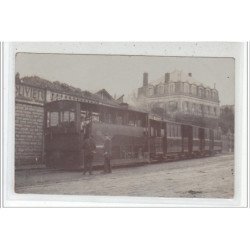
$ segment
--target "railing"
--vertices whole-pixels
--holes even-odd
[[[195,97],[195,98],[203,100],[207,100],[215,102],[219,102],[219,98],[217,97],[212,98],[212,97],[209,98],[204,96],[200,96],[196,94],[183,92],[184,91],[174,91],[176,92],[168,93],[156,93],[151,96],[146,95],[147,98],[163,97],[165,96],[182,95],[191,97]]]

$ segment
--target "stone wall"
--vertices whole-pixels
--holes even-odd
[[[44,109],[43,105],[39,104],[32,104],[21,102],[16,101],[15,110],[15,164],[17,168],[23,165],[36,164],[43,164],[43,135],[44,113]]]

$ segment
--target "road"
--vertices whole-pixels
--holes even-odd
[[[218,156],[197,159],[193,159],[174,162],[162,163],[133,167],[114,169],[112,174],[101,174],[101,171],[94,171],[90,177],[87,173],[84,177],[81,172],[52,171],[48,170],[25,170],[16,172],[16,184],[15,189],[17,193],[54,194],[91,195],[131,196],[160,197],[178,197],[215,198],[233,198],[234,190],[234,178],[233,173],[234,163],[234,159],[233,155],[216,155]]]

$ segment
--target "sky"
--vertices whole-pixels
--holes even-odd
[[[122,93],[126,97],[137,91],[138,88],[142,86],[142,78],[144,72],[148,72],[149,77],[149,81],[153,81],[161,77],[166,73],[176,70],[181,70],[187,73],[191,72],[193,77],[198,81],[213,88],[215,83],[216,88],[219,92],[219,96],[221,105],[230,105],[234,104],[235,71],[234,58],[228,58],[189,57],[129,56],[99,55],[80,55],[58,54],[46,54],[24,53],[18,53],[16,56],[16,72],[20,72],[20,77],[35,75],[50,81],[60,81],[71,85],[94,93],[101,89],[105,88],[112,96],[116,95],[117,99]]]

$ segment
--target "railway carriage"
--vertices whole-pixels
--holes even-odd
[[[148,132],[149,147],[148,149],[150,153],[150,159],[160,160],[163,159],[164,153],[164,139],[166,135],[166,123],[163,121],[154,116],[155,117],[149,117],[149,122],[148,127],[149,125]]]
[[[110,136],[112,140],[112,163],[119,165],[131,163],[136,163],[147,162],[149,157],[147,143],[147,121],[148,117],[146,112],[131,108],[127,105],[112,106],[95,103],[89,103],[66,100],[61,101],[57,101],[46,104],[45,142],[46,165],[50,167],[71,168],[80,168],[83,164],[83,159],[82,144],[85,138],[92,134],[96,143],[96,151],[93,162],[94,165],[102,165],[104,161],[103,156],[103,147],[106,134]]]
[[[53,168],[59,168],[70,169],[81,168],[83,164],[83,155],[82,146],[84,139],[90,135],[93,136],[97,147],[94,156],[93,165],[98,166],[103,165],[104,160],[103,151],[104,139],[106,134],[111,137],[112,145],[112,165],[124,165],[150,162],[155,160],[162,161],[169,159],[190,158],[190,157],[210,155],[221,152],[222,143],[220,129],[212,129],[160,119],[159,117],[150,115],[146,112],[132,107],[125,103],[113,105],[105,103],[91,102],[82,102],[70,100],[61,100],[45,104],[45,146],[46,166]]]
[[[152,120],[155,118],[150,118],[150,144],[151,142],[150,151],[150,155],[152,159],[171,159],[187,157],[191,157],[211,155],[215,153],[220,153],[222,148],[220,133],[220,129],[212,129],[186,124],[178,123],[170,121],[156,120]]]

